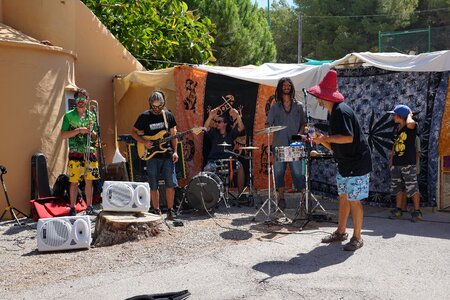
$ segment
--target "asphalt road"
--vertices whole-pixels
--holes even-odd
[[[310,222],[300,231],[302,221],[286,226],[264,224],[266,217],[262,214],[258,215],[255,222],[246,229],[228,229],[221,233],[222,238],[234,240],[226,246],[210,249],[190,259],[175,259],[168,264],[148,266],[132,264],[119,270],[113,268],[91,277],[89,273],[63,285],[50,283],[39,291],[35,288],[17,293],[19,299],[35,299],[38,292],[41,299],[125,299],[131,296],[188,290],[191,294],[190,299],[449,299],[450,259],[450,213],[444,212],[432,213],[430,209],[424,209],[424,221],[413,223],[408,220],[388,220],[389,209],[366,207],[363,230],[364,247],[354,252],[343,251],[341,243],[321,244],[320,239],[335,229],[336,224],[332,222]],[[250,218],[255,209],[246,208],[246,212],[239,211],[226,215],[233,225],[235,218]],[[252,233],[253,226],[268,226],[265,234],[244,242]],[[336,213],[336,202],[323,204],[329,213]],[[295,208],[291,201],[286,212],[290,217],[295,213]],[[194,222],[188,213],[179,217],[187,223]],[[209,226],[217,226],[212,219]],[[348,232],[352,231],[350,221]]]

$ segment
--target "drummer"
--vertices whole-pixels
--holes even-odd
[[[234,140],[239,136],[244,133],[245,128],[240,115],[236,109],[232,108],[226,113],[218,114],[221,112],[218,107],[210,111],[208,117],[205,122],[204,125],[207,129],[205,136],[210,141],[211,146],[204,169],[206,171],[214,172],[216,169],[216,161],[222,159],[228,159],[232,154],[225,151],[226,150],[231,151],[234,144]],[[244,188],[245,178],[244,170],[241,166],[239,162],[235,160],[236,162],[233,167],[237,170],[237,182],[239,195]],[[226,144],[231,145],[228,147],[218,145],[221,144]],[[234,123],[234,127],[230,125]]]
[[[305,129],[306,119],[303,104],[295,99],[295,89],[293,83],[290,78],[283,77],[279,81],[275,93],[275,102],[270,109],[266,121],[266,126],[286,126],[287,128],[273,133],[273,140],[272,145],[274,148],[282,146],[289,146],[293,135],[303,134]],[[289,163],[292,179],[296,187],[302,191],[305,189],[305,178],[302,174],[302,161],[297,161],[287,162],[275,161],[274,166],[275,183],[279,196],[279,201],[278,206],[283,210],[286,206],[284,191],[285,183],[284,178],[287,165]]]

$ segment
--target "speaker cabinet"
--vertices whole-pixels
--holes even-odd
[[[37,241],[38,251],[55,251],[64,250],[89,248],[92,240],[91,235],[91,224],[89,216],[75,216],[71,217],[60,217],[41,219],[38,220],[37,229]]]
[[[105,181],[103,185],[102,198],[102,202],[103,210],[108,211],[135,212],[147,212],[150,207],[150,185],[146,182],[134,182],[112,181]]]

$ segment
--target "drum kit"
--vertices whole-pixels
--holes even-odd
[[[230,207],[228,200],[232,198],[237,199],[248,190],[250,202],[253,206],[253,201],[256,191],[253,185],[252,155],[252,151],[260,148],[252,146],[243,146],[238,149],[249,151],[250,155],[246,156],[228,150],[232,145],[225,142],[217,145],[223,147],[224,152],[233,155],[228,158],[214,160],[213,168],[209,170],[201,172],[192,178],[185,189],[185,199],[192,208],[200,210],[209,210],[214,208],[220,201],[224,201],[226,208]],[[229,186],[233,179],[234,173],[241,166],[238,158],[249,159],[249,184],[241,193],[238,197],[233,196],[229,191]],[[178,214],[181,207],[180,204]]]
[[[225,142],[217,145],[224,148],[224,152],[234,155],[228,158],[215,160],[215,166],[213,170],[203,171],[193,177],[186,187],[185,199],[190,206],[195,209],[208,211],[218,205],[219,201],[224,201],[227,209],[230,207],[228,201],[231,195],[228,190],[230,182],[233,180],[233,174],[239,163],[238,158],[248,159],[249,163],[249,183],[239,196],[248,192],[248,197],[252,206],[254,205],[254,199],[258,196],[253,184],[253,151],[260,148],[251,145],[239,147],[239,150],[244,150],[249,152],[248,157],[228,150],[232,145]],[[307,179],[305,197],[307,214],[313,209],[307,204],[311,197],[315,200],[316,204],[314,208],[320,207],[323,211],[324,209],[309,191],[309,184],[310,158],[305,148],[302,143],[295,143],[298,145],[278,147],[275,148],[275,157],[276,161],[287,162],[296,161],[305,159],[307,168],[306,181]],[[277,194],[275,191],[275,178],[271,161],[268,158],[268,177],[267,181],[268,191],[268,196],[256,213],[253,220],[262,212],[266,217],[266,222],[272,222],[271,217],[278,212],[288,219],[278,205]],[[272,126],[256,131],[256,134],[263,134],[267,135],[267,157],[270,157],[270,135],[274,132],[282,130],[287,126]],[[296,218],[300,212],[301,203],[299,203],[299,207],[296,213]]]

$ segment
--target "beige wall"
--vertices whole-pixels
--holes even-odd
[[[1,92],[0,101],[0,164],[7,166],[7,173],[4,177],[11,203],[21,211],[28,212],[28,202],[30,198],[31,186],[31,158],[33,153],[42,152],[47,156],[50,175],[59,173],[65,164],[66,149],[59,136],[60,125],[64,112],[63,100],[64,96],[64,87],[73,79],[74,57],[66,52],[48,51],[27,45],[19,45],[15,46],[8,43],[0,42],[0,88]],[[1,195],[0,207],[3,211],[6,205]]]
[[[105,28],[85,5],[80,0],[0,0],[3,23],[39,40],[48,40],[54,45],[74,52],[77,56],[75,63],[75,84],[88,90],[92,99],[99,100],[99,116],[102,133],[102,140],[106,145],[105,151],[107,164],[111,162],[115,148],[112,80],[113,76],[119,74],[127,74],[132,71],[143,69],[140,64]],[[47,60],[37,61],[20,56],[15,58],[23,61],[10,62],[19,66],[18,70],[34,73],[34,64],[45,69]],[[14,177],[8,173],[10,180],[20,181],[24,178],[30,178],[30,156],[28,152],[17,158],[22,161],[20,172]],[[66,145],[57,138],[59,131],[60,123],[53,128],[50,136],[38,134],[32,139],[47,139],[54,143],[51,149],[59,149]],[[40,88],[36,80],[29,80],[27,75],[23,74],[20,78],[22,83],[20,88],[26,93],[36,94]],[[30,184],[22,184],[22,188],[27,190],[20,195],[27,195],[25,199],[21,199],[20,203],[28,202],[30,192]],[[65,172],[64,164],[56,164],[52,176]],[[32,145],[31,141],[22,138],[18,146],[23,147]],[[63,99],[59,86],[56,86],[52,93]],[[33,144],[34,151],[44,151],[39,144]],[[60,102],[55,102],[55,109],[63,109]],[[46,67],[50,74],[54,74],[51,64]],[[1,72],[5,72],[3,59],[0,63]],[[46,157],[50,161],[56,161],[59,157]],[[34,102],[35,97],[21,98]],[[10,195],[17,191],[10,190]],[[42,74],[29,76],[45,76]],[[28,137],[28,132],[24,131]]]
[[[141,70],[142,66],[111,34],[98,20],[90,10],[80,0],[23,0],[19,1],[13,0],[3,0],[3,9],[4,23],[17,29],[39,40],[49,40],[52,44],[75,52],[78,58],[75,63],[76,85],[87,89],[91,98],[99,101],[100,123],[102,134],[102,141],[106,144],[105,153],[107,162],[111,162],[115,150],[113,108],[112,80],[114,75],[121,74],[127,74],[135,70]]]

